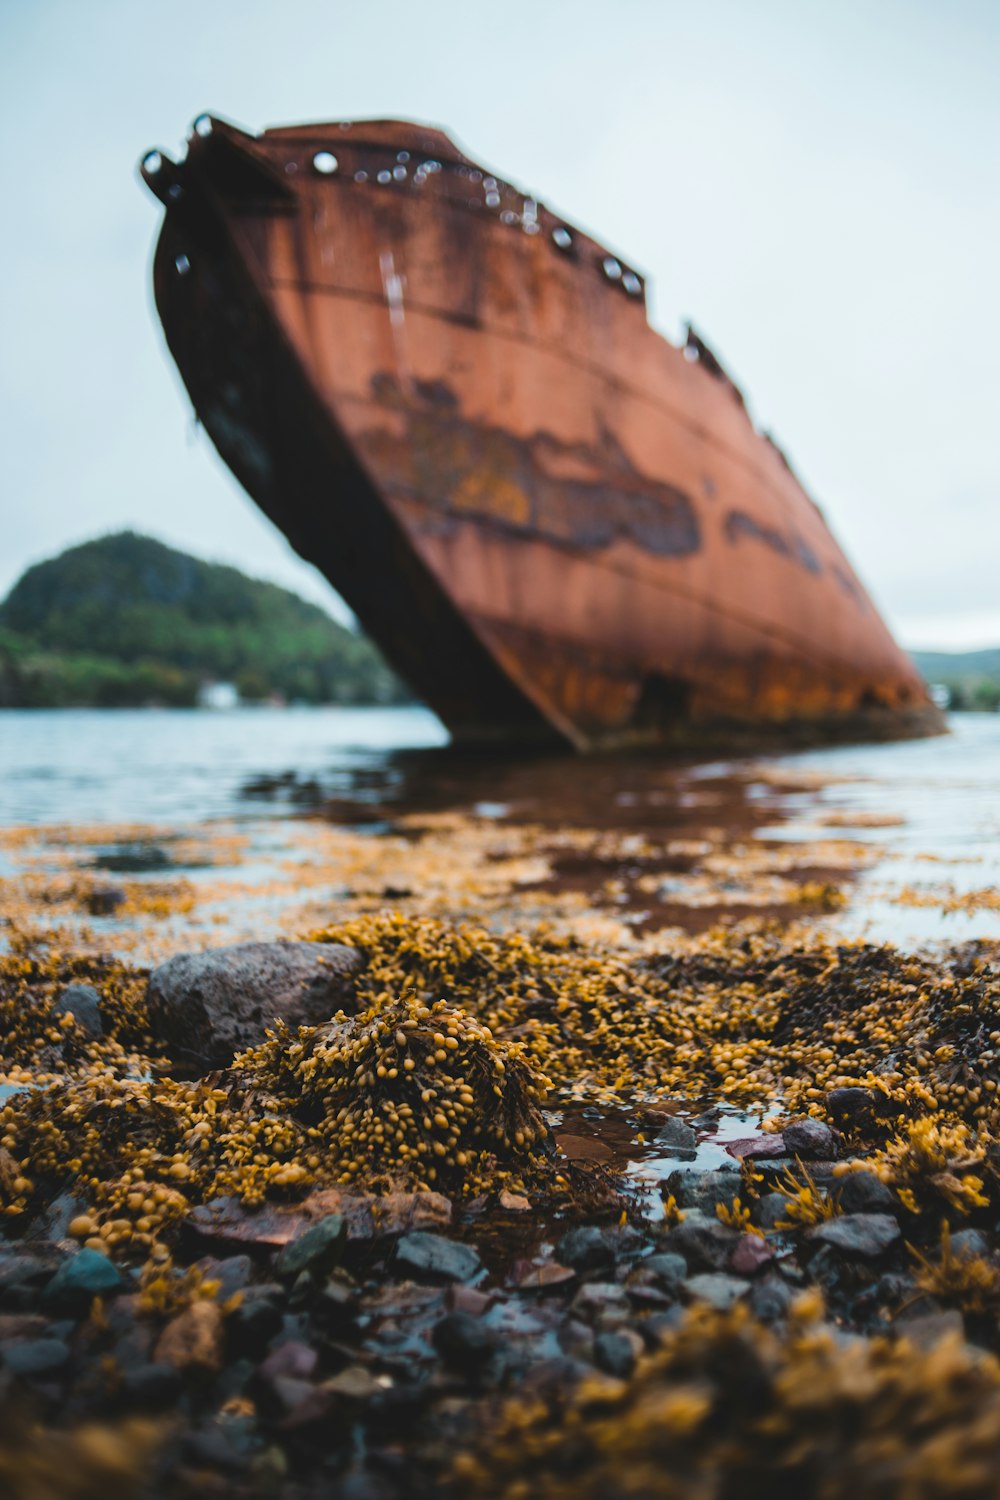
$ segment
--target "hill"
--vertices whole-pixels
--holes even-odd
[[[996,709],[1000,704],[1000,647],[956,653],[919,651],[911,652],[912,659],[927,682],[946,685],[950,694],[952,707],[957,709],[968,708]]]
[[[403,701],[409,696],[370,641],[333,621],[319,608],[277,585],[249,578],[235,568],[204,561],[129,530],[88,542],[27,569],[0,607],[0,706],[122,706],[158,702],[179,705],[195,704],[201,685],[211,681],[233,681],[244,699],[255,700],[276,696],[313,703],[382,703]]]

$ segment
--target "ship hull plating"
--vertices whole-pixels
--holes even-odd
[[[909,659],[897,647],[818,511],[775,446],[753,428],[740,395],[699,338],[678,350],[647,326],[641,278],[605,249],[464,157],[441,133],[395,122],[290,128],[252,137],[213,120],[193,136],[187,160],[177,168],[161,159],[142,175],[168,208],[153,269],[156,299],[168,342],[199,416],[223,457],[259,505],[345,598],[390,660],[458,738],[567,742],[583,750],[652,740],[687,747],[932,733],[941,721]]]

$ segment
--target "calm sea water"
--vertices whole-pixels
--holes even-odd
[[[1000,885],[1000,715],[955,715],[950,735],[928,740],[812,751],[748,762],[712,763],[686,771],[680,793],[653,760],[461,758],[446,749],[446,731],[427,709],[387,709],[188,711],[9,711],[0,713],[0,826],[139,823],[178,828],[214,819],[260,826],[322,801],[335,821],[370,821],[407,803],[570,824],[654,828],[667,803],[697,802],[698,783],[740,782],[742,799],[759,796],[767,820],[754,836],[774,839],[851,838],[875,844],[883,854],[856,885],[850,908],[836,923],[844,933],[916,941],[1000,936],[1000,914],[988,902],[943,914],[941,904],[899,906],[899,891],[995,892]],[[786,770],[837,778],[826,785],[775,792],[772,774]],[[877,828],[824,826],[827,814],[887,814],[899,823]]]
[[[253,808],[257,816],[267,804],[241,794],[247,783],[294,772],[300,784],[316,779],[335,794],[364,786],[367,777],[385,772],[392,754],[446,744],[447,734],[437,719],[423,707],[295,710],[245,709],[229,712],[189,710],[44,710],[0,712],[0,826],[63,823],[152,823],[170,826],[236,816]]]

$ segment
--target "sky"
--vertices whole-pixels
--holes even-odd
[[[444,125],[472,155],[619,251],[650,278],[651,321],[670,339],[690,317],[747,393],[753,417],[780,441],[903,644],[955,650],[1000,644],[1000,191],[1000,4],[986,0],[518,0],[479,6],[472,0],[171,0],[0,0],[0,176],[5,226],[0,242],[0,597],[28,564],[90,537],[127,526],[296,589],[338,613],[333,591],[255,508],[196,427],[151,306],[150,264],[161,208],[136,179],[137,159],[153,145],[177,155],[193,118],[204,109],[251,129],[315,119],[406,118]]]

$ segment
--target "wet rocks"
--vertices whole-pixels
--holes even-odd
[[[76,983],[67,986],[58,997],[53,1008],[57,1015],[70,1014],[86,1038],[95,1039],[102,1037],[104,1031],[100,1007],[100,995],[91,985]]]
[[[49,1376],[63,1369],[69,1361],[70,1353],[68,1345],[61,1339],[50,1337],[42,1337],[8,1343],[0,1347],[0,1359],[2,1366],[14,1376],[28,1378]]]
[[[106,1297],[124,1289],[125,1280],[118,1268],[102,1253],[89,1249],[82,1249],[60,1267],[44,1288],[43,1303],[49,1308],[56,1310],[78,1311],[87,1309],[94,1297]]]
[[[156,1345],[155,1362],[179,1370],[199,1369],[208,1372],[215,1372],[221,1366],[223,1347],[223,1322],[221,1310],[216,1302],[209,1300],[198,1300],[193,1302],[166,1325]]]
[[[395,1251],[395,1266],[405,1274],[437,1280],[465,1282],[472,1279],[481,1268],[480,1256],[472,1246],[450,1240],[445,1237],[422,1231],[415,1231],[403,1236],[398,1242]]]
[[[642,1337],[630,1330],[598,1332],[593,1341],[594,1362],[604,1373],[619,1379],[627,1379],[633,1372],[644,1347]]]
[[[737,1235],[733,1230],[724,1225],[715,1217],[698,1210],[686,1211],[685,1218],[670,1231],[666,1243],[668,1249],[683,1258],[689,1268],[698,1271],[724,1270],[736,1243]]]
[[[828,1159],[836,1153],[836,1137],[834,1131],[823,1121],[809,1117],[805,1117],[784,1127],[782,1131],[782,1136],[785,1148],[790,1155],[810,1159]]]
[[[898,1222],[892,1216],[882,1213],[841,1214],[813,1228],[807,1234],[811,1242],[831,1247],[847,1255],[857,1255],[867,1258],[879,1256],[901,1238]]]
[[[582,1274],[607,1272],[614,1266],[614,1251],[602,1229],[596,1226],[578,1226],[566,1233],[559,1241],[556,1248],[558,1260],[563,1264]]]
[[[683,1285],[685,1292],[689,1300],[704,1302],[715,1309],[722,1312],[727,1311],[749,1291],[749,1284],[745,1279],[721,1273],[703,1273],[687,1278]]]
[[[653,1144],[665,1154],[679,1157],[683,1159],[694,1159],[697,1146],[697,1135],[695,1130],[683,1120],[674,1116],[667,1116],[663,1121],[654,1138]]]
[[[302,1272],[330,1269],[338,1262],[347,1238],[347,1221],[340,1213],[326,1216],[289,1243],[279,1255],[275,1268],[278,1274],[284,1277],[294,1278]]]
[[[731,1170],[706,1171],[680,1170],[671,1174],[666,1183],[667,1191],[673,1195],[678,1205],[684,1210],[696,1209],[714,1217],[716,1204],[722,1203],[729,1205],[740,1190],[740,1175],[735,1169]]]
[[[899,1207],[897,1197],[890,1187],[871,1171],[852,1171],[840,1179],[837,1191],[837,1202],[843,1214],[890,1212]]]
[[[353,1010],[353,979],[365,964],[361,952],[341,944],[298,941],[244,943],[203,952],[175,956],[151,971],[147,999],[151,1022],[176,1061],[197,1067],[201,1072],[228,1065],[236,1053],[263,1041],[266,1029],[279,1018],[292,1027],[321,1024],[339,1010]]]
[[[435,1348],[449,1367],[466,1372],[478,1370],[492,1357],[498,1343],[496,1333],[479,1318],[467,1312],[457,1310],[446,1314],[434,1327],[432,1341]]]

